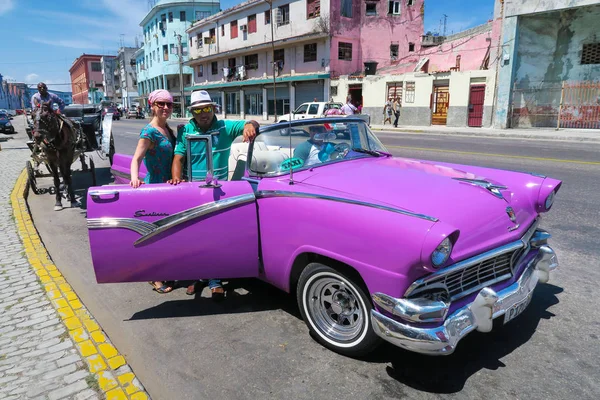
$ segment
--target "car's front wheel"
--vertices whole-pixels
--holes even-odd
[[[297,293],[297,300],[303,318],[313,336],[326,347],[341,354],[354,357],[364,355],[374,350],[381,341],[372,329],[370,319],[372,304],[369,297],[357,282],[345,274],[328,266],[317,263],[311,263],[303,271],[298,282]]]

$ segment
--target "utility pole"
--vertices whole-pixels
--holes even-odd
[[[444,14],[443,13],[444,19],[444,23],[443,34],[444,38],[446,36],[447,20],[448,15]]]
[[[185,98],[184,94],[183,73],[183,56],[182,39],[181,35],[174,32],[174,34],[178,39],[179,71],[180,92],[181,100],[180,104],[181,110],[181,116],[179,117],[185,118]]]
[[[276,68],[274,49],[274,25],[276,18],[273,18],[273,0],[264,0],[269,4],[270,8],[271,28],[271,34],[272,56],[272,65],[273,79],[274,115],[274,122],[277,123],[277,109],[276,86],[276,76],[275,72]]]

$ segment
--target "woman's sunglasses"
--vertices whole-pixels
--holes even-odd
[[[169,102],[155,101],[157,102],[154,102],[155,105],[161,108],[164,108],[165,106],[170,109],[173,107],[173,103]]]
[[[192,112],[195,114],[206,113],[210,113],[212,110],[212,106],[205,106],[207,107],[192,109]]]

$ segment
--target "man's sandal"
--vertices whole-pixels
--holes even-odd
[[[216,287],[211,289],[212,295],[213,300],[220,300],[224,298],[225,294],[223,287]]]
[[[152,289],[158,293],[163,294],[165,294],[170,292],[174,289],[172,287],[165,284],[163,284],[159,287],[156,287],[155,283],[160,281],[153,282],[151,281],[148,283],[154,288]]]

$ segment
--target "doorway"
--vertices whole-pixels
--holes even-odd
[[[350,97],[351,101],[352,104],[356,107],[357,107],[362,104],[363,99],[362,94],[362,84],[352,84],[350,85],[349,86],[349,92],[348,96]]]
[[[485,94],[485,85],[472,85],[470,88],[469,113],[468,114],[468,127],[480,127],[482,126],[484,102]]]
[[[432,96],[432,125],[446,125],[447,121],[447,117],[449,102],[449,86],[434,86],[434,90]]]

